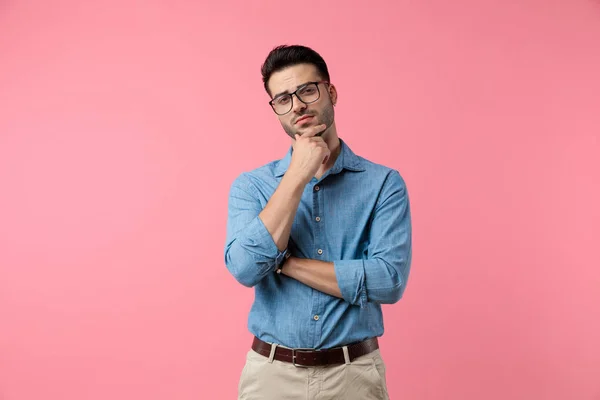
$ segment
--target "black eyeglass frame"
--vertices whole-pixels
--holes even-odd
[[[323,80],[319,81],[307,82],[298,87],[294,92],[290,93],[285,93],[278,96],[269,101],[269,104],[273,110],[277,115],[284,115],[288,113],[292,110],[293,106],[293,96],[295,95],[298,100],[305,104],[312,104],[320,99],[320,93],[319,84],[325,84],[329,85],[331,82]],[[316,86],[318,95],[316,99],[312,101],[308,102],[301,99],[297,92],[305,88],[313,83]],[[285,96],[290,96],[290,106],[289,110],[285,112],[280,114],[275,110],[274,101]]]

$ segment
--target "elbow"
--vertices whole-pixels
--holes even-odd
[[[382,300],[381,303],[384,304],[394,304],[398,302],[402,297],[404,289],[404,287],[401,282],[397,282],[391,289],[389,289],[386,295]]]
[[[232,260],[227,260],[226,264],[229,271],[237,281],[244,286],[250,288],[254,287],[260,280],[257,276],[256,272],[250,272],[256,270],[256,265],[249,265],[248,263],[240,262],[236,262]]]
[[[258,280],[253,277],[248,276],[248,274],[234,274],[234,278],[241,284],[246,287],[251,288],[255,286],[258,282]]]
[[[395,304],[402,298],[406,284],[400,272],[402,269],[402,265],[393,265],[385,263],[385,267],[387,271],[387,275],[386,284],[375,294],[377,298],[375,301],[381,304]]]
[[[387,288],[379,293],[380,294],[379,298],[377,302],[381,304],[394,304],[398,302],[402,297],[405,287],[404,283],[398,274],[393,274],[391,278],[391,285]]]
[[[240,253],[234,248],[228,248],[225,253],[225,263],[229,271],[237,281],[244,286],[249,288],[253,287],[260,282],[260,281],[265,275],[260,272],[265,270],[261,267],[261,263],[257,262],[253,257]]]

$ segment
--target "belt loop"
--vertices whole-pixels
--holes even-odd
[[[344,356],[345,364],[347,365],[351,364],[349,355],[348,348],[347,346],[343,346],[342,348]]]
[[[270,355],[268,361],[269,363],[273,363],[274,358],[276,349],[278,346],[276,343],[272,343],[271,346]]]

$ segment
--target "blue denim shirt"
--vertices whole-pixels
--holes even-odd
[[[314,178],[306,185],[292,226],[288,249],[293,256],[332,262],[343,299],[326,294],[275,271],[283,255],[258,216],[276,189],[290,163],[293,149],[289,150],[284,158],[238,176],[232,184],[229,197],[226,241],[224,254],[226,266],[237,281],[248,287],[254,287],[255,299],[249,314],[248,327],[251,333],[264,341],[289,347],[322,349],[340,346],[382,335],[384,328],[381,305],[395,303],[401,298],[406,286],[411,264],[411,220],[408,194],[404,180],[397,171],[369,161],[354,154],[344,141],[340,139],[341,151],[332,168],[318,180]]]

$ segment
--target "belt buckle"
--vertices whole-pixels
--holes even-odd
[[[295,367],[300,368],[309,368],[310,366],[299,364],[296,363],[296,352],[301,351],[315,351],[314,349],[306,348],[299,348],[293,349],[294,348],[291,349],[292,353],[292,363]]]

